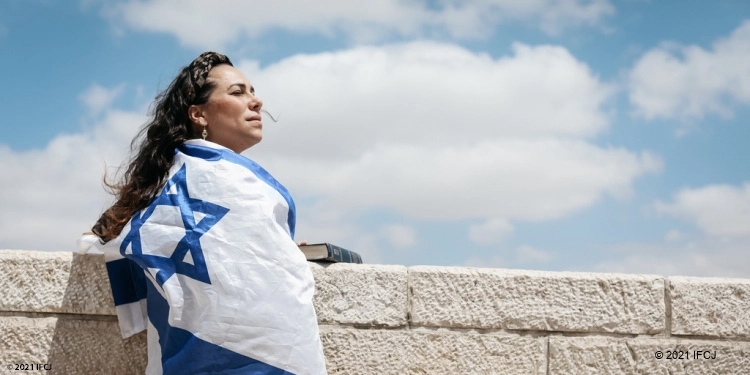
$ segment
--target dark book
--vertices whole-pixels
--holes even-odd
[[[305,255],[307,260],[314,261],[334,262],[353,263],[361,264],[362,262],[361,256],[357,253],[329,243],[320,243],[318,244],[300,245],[299,248]]]

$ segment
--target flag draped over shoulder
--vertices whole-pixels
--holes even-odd
[[[105,257],[122,334],[124,338],[146,329],[148,333],[148,374],[325,374],[325,365],[313,303],[314,279],[304,256],[293,241],[295,222],[295,206],[287,190],[255,162],[215,144],[200,140],[190,140],[177,150],[167,184],[148,207],[136,213],[118,237],[102,247]]]

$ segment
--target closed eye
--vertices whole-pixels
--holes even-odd
[[[231,85],[230,85],[229,89],[232,89],[232,87],[236,87],[236,89],[229,94],[234,95],[241,95],[247,92],[248,92],[248,87],[243,83],[235,83]],[[255,96],[255,89],[252,85],[249,88],[249,93],[254,96]]]

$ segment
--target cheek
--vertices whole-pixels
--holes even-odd
[[[217,105],[217,110],[220,114],[223,113],[228,113],[236,111],[237,106],[231,101],[227,100],[223,100],[225,101],[218,102]]]
[[[244,113],[244,106],[240,103],[238,101],[229,99],[230,100],[218,100],[214,102],[210,109],[211,113],[211,117],[216,118],[235,117]]]

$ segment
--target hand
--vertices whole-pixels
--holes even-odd
[[[296,244],[299,246],[307,245],[309,243],[305,240],[301,241]]]

